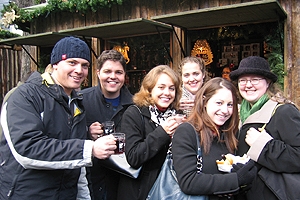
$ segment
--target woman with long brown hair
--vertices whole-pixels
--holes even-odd
[[[215,160],[220,160],[223,154],[233,153],[237,148],[237,140],[235,136],[238,129],[238,121],[239,121],[237,104],[236,89],[231,82],[220,77],[209,80],[197,93],[195,100],[195,105],[189,118],[177,128],[173,137],[172,151],[173,155],[174,165],[180,187],[183,192],[190,195],[207,195],[210,199],[221,199],[225,196],[231,196],[238,193],[240,187],[250,184],[255,177],[256,171],[253,160],[241,166],[233,173],[226,173],[219,171]],[[195,131],[198,135],[200,147],[202,152],[202,169],[200,174],[197,168],[197,153],[198,149]]]

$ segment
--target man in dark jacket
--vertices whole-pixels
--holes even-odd
[[[133,104],[132,99],[132,95],[124,84],[125,80],[125,76],[126,62],[121,53],[115,50],[108,50],[103,52],[98,59],[97,75],[99,80],[99,85],[82,90],[83,96],[83,103],[87,113],[87,124],[89,127],[90,136],[95,140],[103,134],[102,123],[106,121],[114,121],[116,132],[121,131],[121,119],[124,112],[129,105]],[[105,167],[99,163],[99,159],[95,158],[93,162],[94,164],[91,170],[91,176],[93,192],[93,199],[98,200],[115,200],[116,198],[119,179],[119,174]]]
[[[87,132],[85,116],[85,111],[82,105],[82,96],[77,95],[74,89],[78,88],[88,73],[88,69],[90,64],[90,51],[86,43],[77,38],[71,37],[66,37],[56,43],[52,51],[51,58],[51,63],[53,67],[52,74],[47,73],[42,74],[35,72],[31,75],[25,83],[18,87],[3,106],[1,114],[1,124],[3,128],[3,136],[0,145],[0,200],[9,199],[13,200],[26,199],[52,199],[75,200],[79,191],[86,194],[86,199],[89,199],[89,192],[86,185],[82,185],[78,191],[78,183],[80,175],[85,166],[92,166],[92,156],[102,159],[109,157],[114,151],[116,147],[114,138],[110,136],[103,137],[95,141],[87,140]],[[82,179],[86,177],[81,176]]]

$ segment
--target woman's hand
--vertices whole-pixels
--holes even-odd
[[[182,98],[180,101],[179,109],[182,110],[190,110],[194,107],[195,103],[194,100],[190,100],[188,99]]]
[[[262,132],[259,131],[252,127],[247,131],[247,133],[245,138],[245,142],[250,146],[254,145],[253,144],[261,134],[261,133],[266,131],[263,128]]]
[[[176,121],[175,116],[170,116],[172,117],[168,117],[165,122],[161,124],[162,128],[166,131],[167,134],[171,136],[173,135],[176,129],[179,125],[180,124]]]

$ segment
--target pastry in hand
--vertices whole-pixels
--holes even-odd
[[[233,163],[234,155],[230,154],[226,154],[225,156],[223,153],[222,158],[221,160],[216,160],[216,163],[219,164],[228,165],[232,165]]]
[[[240,163],[244,164],[249,161],[250,158],[245,154],[242,157],[233,155],[234,154],[225,154],[227,155],[222,155],[222,159],[220,160],[216,160],[216,161],[218,168],[219,171],[228,172],[230,172],[233,164]]]

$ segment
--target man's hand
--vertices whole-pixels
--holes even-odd
[[[116,145],[116,140],[113,135],[107,135],[102,137],[101,137],[97,139],[94,143],[93,150],[93,156],[97,157],[99,159],[105,159],[109,157],[113,154],[114,154],[114,150],[117,148]]]
[[[103,131],[101,123],[97,122],[95,122],[91,124],[89,128],[89,132],[91,136],[92,139],[95,140],[96,140],[103,135]]]

